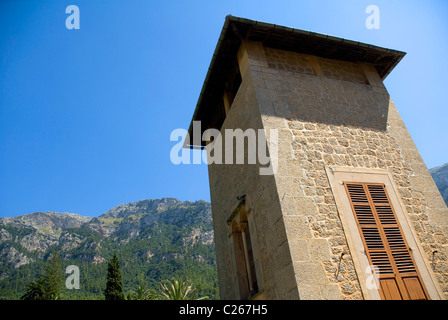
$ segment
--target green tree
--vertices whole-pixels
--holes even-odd
[[[161,283],[161,290],[157,298],[164,300],[203,300],[209,297],[198,297],[196,290],[192,286],[188,280],[184,280],[180,279],[180,280],[173,279],[171,280],[166,280]]]
[[[128,296],[128,300],[152,300],[156,299],[155,295],[156,295],[152,290],[148,289],[147,289],[143,286],[137,286],[137,290],[136,291],[132,291]]]
[[[21,297],[22,300],[46,300],[44,299],[45,293],[45,286],[44,282],[42,278],[38,278],[36,279],[26,286],[25,291],[25,292]]]
[[[56,252],[48,259],[44,269],[44,273],[42,277],[36,279],[32,282],[25,288],[25,292],[21,299],[26,300],[58,300],[62,295],[61,290],[63,286],[63,281],[64,275],[62,271],[61,261],[58,254]]]
[[[117,254],[115,251],[114,255],[108,265],[107,282],[106,280],[105,299],[107,300],[124,300],[124,296],[122,280],[120,266]]]

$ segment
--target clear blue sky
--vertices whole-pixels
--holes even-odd
[[[168,154],[175,143],[170,141],[170,132],[177,128],[188,128],[214,49],[227,14],[308,30],[404,51],[408,54],[386,79],[386,85],[429,169],[448,162],[447,84],[448,62],[448,1],[396,1],[388,0],[320,1],[258,1],[234,0],[221,1],[75,0],[36,1],[2,0],[0,4],[0,216],[12,216],[39,211],[73,212],[94,217],[121,203],[151,198],[174,197],[184,200],[210,200],[207,165],[173,165]],[[365,27],[366,7],[372,3],[380,8],[380,30],[369,30]],[[72,3],[80,8],[80,30],[67,30],[65,8]]]

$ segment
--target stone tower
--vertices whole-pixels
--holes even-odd
[[[226,20],[208,71],[184,146],[192,148],[205,148],[210,129],[220,130],[223,135],[219,139],[223,154],[229,150],[223,146],[230,138],[234,148],[239,142],[223,133],[227,130],[243,132],[245,162],[237,161],[235,153],[222,158],[236,161],[214,161],[208,165],[221,299],[446,299],[448,295],[448,210],[383,83],[384,79],[405,54],[401,52],[339,38],[228,16]],[[271,165],[276,162],[271,174],[261,174],[260,169],[269,166],[258,158],[255,163],[249,160],[255,149],[250,130],[257,132],[266,132]],[[221,152],[216,146],[210,157]]]

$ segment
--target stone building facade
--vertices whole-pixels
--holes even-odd
[[[278,163],[276,172],[271,175],[259,175],[263,164],[233,164],[209,163],[209,176],[221,299],[448,299],[448,210],[383,83],[384,79],[405,54],[401,52],[299,30],[228,16],[214,55],[193,117],[193,121],[201,121],[201,130],[215,128],[223,132],[227,129],[264,129],[268,135],[267,146],[278,145]],[[349,190],[360,190],[371,195],[364,202]],[[187,140],[189,147],[205,147],[207,142]],[[382,225],[386,207],[393,221]],[[381,196],[387,198],[387,205],[375,202]],[[365,210],[369,211],[369,222],[363,225]],[[277,129],[277,139],[267,133]],[[271,147],[271,161],[275,155]]]

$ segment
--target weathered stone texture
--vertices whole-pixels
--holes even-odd
[[[363,299],[335,202],[325,171],[326,166],[387,169],[392,175],[417,235],[430,261],[434,250],[438,251],[437,258],[430,264],[443,291],[448,297],[447,284],[447,242],[446,223],[447,213],[425,166],[387,92],[378,76],[370,66],[318,58],[275,49],[265,48],[268,67],[252,69],[251,74],[255,80],[257,96],[266,107],[261,111],[265,129],[276,128],[280,131],[279,154],[279,170],[275,178],[298,287],[300,297],[306,299],[340,298],[345,299]],[[321,73],[318,77],[310,62],[318,64]],[[334,294],[337,287],[339,295]]]
[[[399,115],[375,69],[369,65],[338,61],[264,47],[258,42],[244,41],[237,56],[243,81],[220,132],[228,128],[277,129],[279,134],[278,172],[273,176],[259,176],[259,165],[209,165],[209,175],[221,298],[238,299],[238,283],[233,262],[227,219],[237,203],[236,197],[245,193],[250,198],[252,219],[256,235],[253,241],[257,253],[256,259],[265,297],[271,299],[364,299],[363,295],[326,171],[325,167],[378,168],[388,170],[392,176],[414,230],[430,264],[441,291],[448,299],[448,211]]]
[[[294,279],[294,272],[290,255],[277,192],[273,175],[259,176],[259,165],[235,164],[210,164],[209,168],[210,186],[214,227],[220,290],[221,299],[240,299],[237,276],[235,272],[234,259],[232,250],[233,244],[229,241],[230,231],[227,220],[238,203],[237,196],[246,195],[251,205],[251,217],[256,231],[251,234],[254,249],[257,253],[255,257],[259,272],[262,276],[259,285],[269,299],[298,299],[298,294]],[[243,80],[238,92],[221,130],[224,134],[226,129],[239,129],[245,130],[249,128],[257,130],[263,127],[251,77],[247,76]],[[223,134],[223,147],[225,144],[225,135]]]

